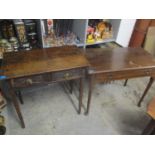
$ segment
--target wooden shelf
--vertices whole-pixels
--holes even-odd
[[[101,41],[97,41],[93,43],[86,43],[86,46],[99,44],[108,42],[112,42],[116,40],[112,38],[109,39],[105,39]]]
[[[83,43],[77,43],[76,46],[78,47],[82,47],[86,45]]]

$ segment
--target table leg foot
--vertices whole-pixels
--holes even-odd
[[[87,111],[83,114],[87,116],[88,115],[88,111]]]
[[[77,114],[78,112],[79,116],[81,113],[82,112],[78,110]]]
[[[124,83],[124,86],[126,86],[128,81],[128,79],[126,79]]]

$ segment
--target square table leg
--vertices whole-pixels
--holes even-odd
[[[17,90],[16,93],[18,97],[21,104],[24,104],[22,95],[20,90]]]
[[[79,110],[78,112],[80,115],[81,111],[82,104],[83,94],[83,80],[85,79],[81,78],[80,77],[80,81],[79,94]]]
[[[152,77],[151,76],[148,84],[145,90],[144,91],[142,96],[139,101],[137,105],[138,106],[140,107],[141,105],[141,103],[149,90],[152,85],[154,81],[154,78]]]
[[[16,95],[12,86],[12,85],[11,81],[8,82],[9,84],[10,89],[9,90],[13,105],[14,105],[16,111],[21,123],[21,127],[24,128],[25,128],[25,124],[24,121],[20,108],[18,101],[16,97]]]
[[[126,79],[124,83],[124,86],[126,86],[128,81],[128,79]]]
[[[87,107],[85,114],[87,115],[89,112],[90,106],[92,95],[93,86],[94,84],[93,77],[94,76],[90,75],[88,81],[88,85],[89,89],[88,87],[89,91],[88,94]]]
[[[69,80],[70,90],[71,95],[73,92],[73,80],[71,80],[70,82]]]

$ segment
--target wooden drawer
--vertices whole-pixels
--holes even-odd
[[[79,78],[83,76],[84,76],[85,72],[85,70],[83,69],[73,69],[69,70],[58,72],[53,73],[52,76],[53,81],[61,81],[74,79]]]
[[[101,73],[96,74],[95,78],[97,82],[102,82],[111,81],[125,79],[131,78],[142,77],[147,76],[151,76],[155,75],[155,69],[143,69],[139,70],[134,70],[126,71],[128,70],[124,71],[117,71],[113,72]]]
[[[19,78],[15,79],[14,78],[12,82],[13,86],[14,87],[18,88],[32,86],[32,85],[36,85],[46,83],[48,83],[52,81],[52,76],[50,74],[47,74],[43,75],[38,75],[27,77]]]
[[[70,69],[72,70],[68,70],[51,73],[47,73],[42,75],[37,75],[26,77],[13,79],[12,81],[13,87],[18,88],[26,87],[34,85],[43,84],[48,84],[54,82],[60,81],[64,81],[68,80],[75,79],[82,77],[85,75],[85,70],[83,69]]]

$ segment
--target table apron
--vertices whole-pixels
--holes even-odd
[[[12,83],[12,86],[15,88],[22,88],[32,86],[38,85],[47,84],[58,82],[65,81],[73,80],[83,78],[85,75],[85,69],[79,68],[81,69],[75,69],[60,71],[51,73],[47,73],[39,75],[35,75],[26,77],[11,79]]]
[[[150,76],[155,77],[155,69],[142,69],[138,70],[134,70],[122,71],[117,71],[102,73],[98,73],[94,75],[95,77],[95,81],[97,82],[101,82],[110,81],[119,80],[133,78],[141,77]]]

